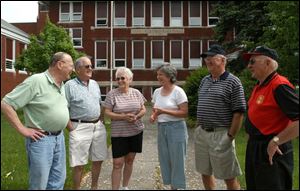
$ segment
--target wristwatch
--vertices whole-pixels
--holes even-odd
[[[274,136],[272,140],[274,142],[275,142],[276,145],[279,145],[279,137],[275,136]]]

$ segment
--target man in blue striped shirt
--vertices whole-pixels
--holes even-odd
[[[243,87],[239,79],[235,76],[225,70],[226,61],[225,52],[221,46],[217,45],[213,45],[209,50],[201,55],[210,73],[210,75],[205,76],[202,80],[199,87],[198,96],[197,117],[198,123],[195,132],[195,152],[196,168],[198,172],[202,174],[202,179],[205,189],[215,189],[215,181],[214,177],[224,180],[229,190],[240,189],[240,185],[236,177],[242,174],[242,172],[236,155],[234,137],[238,132],[242,124],[244,113],[246,109],[246,104]]]

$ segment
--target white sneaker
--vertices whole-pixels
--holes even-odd
[[[119,191],[120,190],[129,190],[129,188],[127,187],[120,187]]]

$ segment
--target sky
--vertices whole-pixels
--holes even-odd
[[[1,1],[1,18],[10,23],[21,22],[35,22],[37,21],[38,9],[38,1]]]

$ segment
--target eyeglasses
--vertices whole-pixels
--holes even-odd
[[[250,59],[248,63],[248,64],[253,65],[254,65],[256,61],[254,59]]]
[[[122,81],[125,80],[125,77],[117,77],[116,79],[117,81],[122,80]]]
[[[93,69],[92,65],[84,65],[83,67],[87,69],[90,69],[88,68]]]

